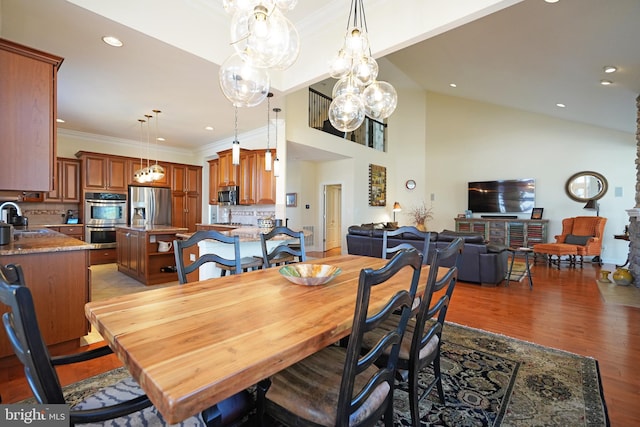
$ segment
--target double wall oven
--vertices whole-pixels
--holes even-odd
[[[87,192],[85,195],[85,203],[84,217],[85,227],[85,241],[94,245],[95,248],[116,248],[116,225],[126,225],[127,202],[125,194],[113,193],[105,193]]]

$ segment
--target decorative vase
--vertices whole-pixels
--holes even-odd
[[[598,281],[602,283],[611,283],[611,280],[609,280],[608,276],[611,272],[607,270],[602,270],[600,271],[601,277]]]
[[[633,276],[629,270],[625,268],[618,268],[613,274],[612,278],[617,285],[623,286],[627,286],[631,284],[633,280]]]
[[[426,231],[426,227],[424,222],[420,223],[418,223],[416,224],[416,228],[420,231]]]

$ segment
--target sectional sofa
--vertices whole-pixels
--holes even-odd
[[[463,250],[461,266],[459,276],[460,281],[493,286],[497,285],[505,279],[507,268],[508,253],[505,246],[492,244],[485,242],[482,235],[471,233],[463,233],[447,230],[440,232],[431,232],[430,258],[435,248],[442,248],[446,246],[457,237],[462,237],[465,242]],[[347,241],[348,253],[374,257],[382,257],[382,244],[384,229],[392,229],[383,223],[377,224],[352,225],[348,230]],[[389,238],[389,245],[392,246],[400,242],[406,242],[422,251],[421,242],[411,235],[403,235],[401,239]],[[445,261],[444,266],[450,266]]]

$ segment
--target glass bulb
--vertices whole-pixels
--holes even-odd
[[[159,164],[155,164],[150,166],[150,177],[152,181],[157,181],[165,177],[165,172],[164,168],[160,165]]]
[[[273,173],[274,177],[279,177],[280,175],[280,163],[279,158],[276,157],[276,158],[273,163]]]
[[[366,86],[372,83],[377,77],[379,68],[377,62],[372,57],[368,56],[364,56],[359,59],[355,64],[353,68],[353,74],[356,80],[360,83]]]
[[[348,53],[353,57],[358,57],[363,55],[367,50],[369,45],[368,40],[366,33],[357,27],[352,27],[345,38],[345,46]]]
[[[239,165],[240,163],[240,145],[239,141],[235,140],[234,140],[232,144],[232,164],[235,165]]]
[[[269,91],[270,81],[268,72],[264,69],[254,67],[242,60],[239,54],[235,53],[228,58],[222,65],[219,71],[219,83],[224,94],[232,103],[235,107],[252,107],[261,103],[266,97]]]
[[[358,128],[363,122],[365,117],[364,106],[361,97],[355,94],[345,93],[333,99],[329,108],[329,119],[332,125],[337,129],[343,132],[349,132]]]
[[[366,115],[376,120],[388,118],[394,111],[397,105],[397,93],[392,85],[383,81],[375,81],[366,88],[362,94],[362,98]]]
[[[350,74],[337,81],[334,86],[332,92],[332,97],[334,99],[340,95],[347,93],[358,95],[362,93],[364,86],[360,84],[358,80],[354,79],[352,75]]]
[[[298,58],[300,50],[300,38],[297,30],[291,21],[285,17],[283,18],[287,26],[287,36],[288,42],[286,48],[282,52],[282,54],[279,60],[272,68],[279,70],[283,70],[289,68]]]
[[[346,53],[342,48],[332,60],[329,65],[329,73],[331,77],[337,79],[341,79],[349,73],[351,69],[351,59]]]
[[[267,171],[271,171],[272,169],[272,154],[270,150],[268,148],[265,153],[265,170]]]
[[[277,8],[267,19],[268,31],[264,37],[259,36],[258,33],[252,31],[246,41],[246,50],[244,58],[255,67],[264,68],[270,68],[279,64],[289,51],[290,43],[290,38],[296,36],[296,32],[294,26],[290,22]],[[233,46],[237,49],[242,46],[236,44]],[[293,40],[294,45],[300,42]]]

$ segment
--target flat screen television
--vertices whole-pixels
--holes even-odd
[[[513,180],[504,180],[468,182],[468,209],[475,213],[518,213],[531,212],[535,203],[535,179],[515,179]]]

